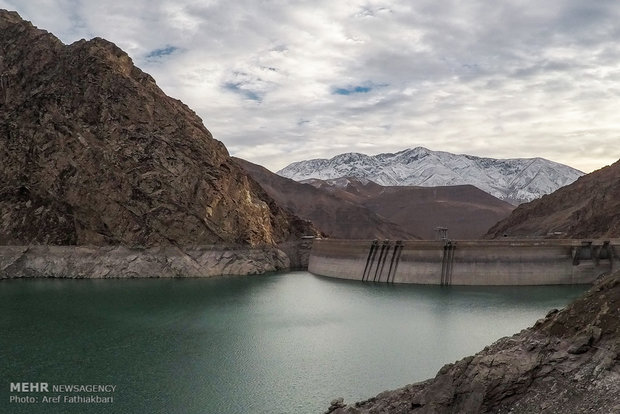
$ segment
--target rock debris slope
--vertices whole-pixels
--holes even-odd
[[[523,237],[538,236],[568,238],[615,238],[620,237],[620,160],[613,164],[582,177],[575,182],[535,201],[519,206],[512,214],[492,227],[487,233],[487,237],[494,238],[506,235],[510,237]]]
[[[423,186],[427,187],[465,185],[472,185],[500,199],[515,205],[538,198],[574,181],[584,173],[567,166],[540,158],[524,159],[496,159],[454,154],[440,151],[433,151],[420,147],[393,153],[386,153],[373,156],[357,153],[349,153],[341,154],[330,159],[318,159],[296,162],[277,172],[282,176],[299,181],[314,178],[325,180],[347,177],[370,180],[383,186]]]
[[[557,414],[620,413],[620,273],[615,273],[597,284],[583,296],[561,311],[552,311],[532,327],[513,336],[501,339],[479,353],[443,367],[434,379],[404,387],[398,390],[384,392],[366,401],[345,406],[341,399],[334,400],[327,412],[332,414],[353,413],[432,413],[436,414],[499,413],[544,413]]]
[[[309,230],[308,224],[283,212],[268,195],[231,160],[224,145],[213,138],[198,116],[183,103],[164,94],[149,75],[134,66],[129,56],[113,44],[103,39],[82,40],[67,46],[52,35],[23,20],[14,12],[0,11],[0,244],[74,244],[147,246],[225,243],[253,245],[272,244]]]

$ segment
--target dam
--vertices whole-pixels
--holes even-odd
[[[481,240],[401,241],[316,239],[313,244],[307,269],[313,274],[344,279],[350,279],[370,282],[445,285],[536,285],[589,284],[600,276],[617,270],[620,251],[620,239],[600,240],[560,240],[556,239],[492,240]]]

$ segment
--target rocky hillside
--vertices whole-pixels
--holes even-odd
[[[199,117],[183,103],[165,95],[150,76],[134,66],[129,56],[113,44],[100,38],[65,45],[52,35],[35,27],[14,12],[0,11],[0,244],[123,244],[133,246],[185,244],[237,243],[254,245],[277,242],[308,231],[309,225],[284,213],[266,193],[231,160],[223,144],[213,139]]]
[[[381,186],[371,181],[346,178],[332,180],[307,180],[312,184],[341,198],[360,205],[398,225],[402,229],[415,233],[424,239],[432,239],[436,238],[435,227],[448,227],[448,237],[454,239],[479,239],[493,224],[509,215],[514,206],[470,185],[431,187],[407,186]]]
[[[447,227],[449,237],[456,239],[476,239],[481,237],[490,226],[509,215],[515,207],[472,186],[421,187],[407,186],[382,186],[368,180],[349,178],[329,180],[310,179],[300,183],[277,175],[260,166],[234,158],[278,203],[300,217],[310,220],[329,237],[356,239],[435,239],[435,227]]]
[[[492,227],[488,232],[487,237],[494,238],[506,235],[510,237],[527,237],[536,236],[570,238],[577,238],[620,237],[620,161],[582,177],[572,184],[562,188],[551,194],[529,203],[520,206],[509,216]]]
[[[567,166],[540,158],[524,159],[500,159],[484,158],[467,155],[460,155],[418,147],[394,153],[380,154],[373,156],[357,153],[342,154],[329,159],[318,159],[296,162],[277,172],[281,175],[299,181],[314,178],[325,180],[347,177],[370,180],[383,186],[422,186],[429,187],[463,185],[472,185],[500,199],[515,205],[538,198],[574,181],[584,173]]]
[[[263,167],[238,158],[232,158],[246,171],[277,201],[278,205],[288,209],[296,215],[312,222],[323,232],[330,237],[352,239],[399,239],[403,240],[420,238],[415,233],[410,232],[382,217],[357,202],[307,184],[300,183],[273,173]]]
[[[503,338],[475,355],[443,367],[434,379],[404,387],[398,390],[384,392],[369,400],[345,406],[341,399],[334,400],[327,412],[332,414],[391,413],[473,414],[478,413],[551,413],[555,414],[620,413],[620,273],[615,273],[595,286],[582,297],[561,311],[552,311],[533,327],[511,337]]]

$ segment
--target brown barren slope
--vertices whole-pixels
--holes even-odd
[[[434,239],[436,227],[448,227],[448,236],[453,239],[477,239],[481,237],[489,226],[510,214],[514,206],[495,197],[471,185],[425,188],[427,187],[385,187],[381,193],[367,199],[363,205],[380,215],[385,217],[407,229],[416,232],[426,239]]]
[[[479,239],[491,225],[508,216],[515,207],[471,185],[435,187],[400,186],[382,186],[370,181],[364,183],[356,179],[347,178],[329,181],[345,180],[335,186],[328,181],[314,180],[309,181],[315,186],[330,192],[342,199],[357,203],[398,225],[404,230],[417,234],[424,239],[435,239],[435,227],[448,227],[448,237],[455,239]]]
[[[392,223],[356,202],[317,188],[311,185],[300,183],[290,179],[282,177],[260,166],[238,158],[232,158],[244,169],[275,199],[280,206],[287,208],[297,216],[309,220],[328,236],[337,238],[354,239],[415,239],[419,238],[413,232],[409,232]]]
[[[198,116],[183,103],[164,94],[149,75],[134,66],[129,56],[113,44],[103,39],[82,40],[67,46],[50,34],[21,19],[17,13],[0,10],[0,226],[0,244],[120,244],[142,246],[225,243],[271,244],[308,231],[309,225],[283,212],[268,195],[231,160],[224,145],[213,138]]]
[[[498,223],[489,230],[486,237],[493,238],[501,237],[505,235],[509,237],[531,237],[535,236],[577,238],[613,238],[620,237],[620,161],[581,177],[577,181],[550,194],[529,203],[523,204],[513,211],[511,215]]]

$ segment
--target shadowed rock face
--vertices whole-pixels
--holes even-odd
[[[236,243],[255,245],[275,243],[312,230],[309,224],[283,212],[268,195],[231,160],[224,145],[213,138],[198,116],[183,103],[165,95],[150,76],[134,66],[128,55],[108,41],[98,38],[66,46],[51,34],[36,28],[13,12],[0,11],[0,195],[0,244],[124,244],[134,246],[185,244]]]
[[[510,237],[539,236],[567,238],[611,238],[620,237],[620,161],[581,177],[575,182],[552,193],[529,203],[520,205],[512,214],[492,227],[485,236],[491,238],[501,237],[505,234]]]
[[[434,379],[379,394],[374,398],[347,406],[339,399],[333,401],[328,413],[437,413],[576,413],[620,413],[620,271],[598,283],[583,296],[561,311],[553,310],[533,327],[513,336],[501,339],[477,354],[443,367]]]

